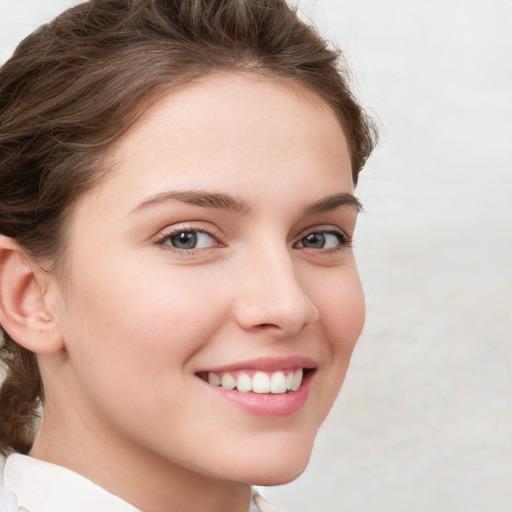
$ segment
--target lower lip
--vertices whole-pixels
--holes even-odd
[[[299,411],[304,405],[309,395],[314,372],[310,372],[304,378],[300,388],[298,390],[282,394],[261,394],[250,392],[243,393],[235,390],[227,390],[219,386],[213,386],[204,381],[202,381],[211,391],[221,398],[230,402],[244,410],[254,415],[268,417],[284,417],[289,416]]]

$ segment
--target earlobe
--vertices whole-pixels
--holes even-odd
[[[15,341],[27,349],[38,354],[50,354],[55,353],[63,349],[63,343],[54,314],[47,306],[46,290],[42,286],[42,272],[38,272],[35,266],[17,242],[10,238],[0,235],[0,324]]]

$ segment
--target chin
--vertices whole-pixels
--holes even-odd
[[[285,484],[294,480],[302,474],[306,468],[310,458],[311,452],[311,447],[302,446],[302,449],[293,448],[287,453],[283,453],[270,455],[267,453],[265,458],[259,458],[255,460],[248,459],[247,467],[239,468],[237,479],[244,481],[250,485],[265,486],[275,486]]]
[[[286,484],[296,479],[303,473],[307,466],[307,463],[300,468],[287,468],[281,471],[270,471],[264,475],[259,475],[259,477],[251,480],[250,484],[258,486],[276,486]]]

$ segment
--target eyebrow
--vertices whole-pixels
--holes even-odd
[[[185,191],[166,191],[149,197],[133,209],[130,214],[143,210],[151,206],[171,201],[176,201],[207,208],[211,208],[232,211],[238,213],[248,213],[250,209],[249,203],[239,198],[227,194],[202,191],[196,191],[189,190]],[[310,215],[322,213],[336,209],[340,207],[353,207],[358,213],[363,210],[362,206],[358,199],[350,193],[336,193],[321,199],[309,205],[305,209],[305,214]]]
[[[133,213],[156,204],[172,201],[177,201],[206,208],[210,208],[233,211],[239,213],[247,213],[250,209],[249,204],[242,200],[227,194],[221,193],[216,193],[201,191],[167,191],[150,197],[137,206],[131,213]]]
[[[311,215],[323,213],[342,207],[353,207],[358,212],[362,212],[363,208],[361,203],[355,196],[350,193],[336,193],[319,200],[306,207],[305,212],[306,214]]]

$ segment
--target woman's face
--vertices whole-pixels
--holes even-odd
[[[94,441],[85,446],[89,457],[104,449],[122,461],[129,453],[212,477],[258,484],[276,484],[292,480],[304,469],[318,428],[336,398],[364,320],[364,300],[350,244],[357,216],[347,142],[335,114],[320,98],[295,84],[238,74],[216,74],[161,97],[116,145],[110,159],[112,169],[108,178],[78,201],[69,224],[68,264],[59,321],[67,358],[56,375],[84,436]]]

